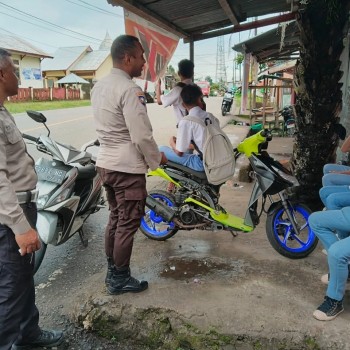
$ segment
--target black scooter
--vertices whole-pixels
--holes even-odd
[[[227,91],[224,96],[223,99],[221,108],[222,116],[224,116],[228,113],[230,112],[233,101],[233,92],[231,91]]]

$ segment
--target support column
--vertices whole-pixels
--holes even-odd
[[[244,57],[243,66],[243,74],[242,85],[241,104],[241,113],[246,115],[247,109],[248,87],[249,82],[250,60],[250,54],[245,53]]]

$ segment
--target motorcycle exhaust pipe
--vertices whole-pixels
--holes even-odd
[[[162,217],[165,221],[169,222],[173,221],[173,219],[175,215],[175,210],[159,201],[153,198],[152,196],[148,195],[146,199],[146,206],[152,210],[158,215]]]

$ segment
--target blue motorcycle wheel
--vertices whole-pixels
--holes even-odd
[[[152,210],[146,207],[144,216],[141,220],[141,224],[140,229],[142,233],[150,239],[160,241],[164,241],[173,236],[178,230],[173,222],[169,222],[165,221],[162,217],[158,215]],[[175,207],[175,200],[174,196],[170,193],[165,191],[159,190],[155,190],[148,193],[155,199],[170,207]]]
[[[278,203],[277,207],[268,215],[266,222],[266,231],[268,239],[273,248],[280,254],[291,259],[299,259],[307,257],[316,247],[318,242],[318,239],[308,224],[308,218],[312,212],[308,207],[303,204],[292,204],[290,211],[294,221],[298,228],[298,232],[295,231],[291,222],[282,203]]]

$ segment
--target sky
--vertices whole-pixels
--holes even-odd
[[[0,0],[0,34],[15,34],[48,53],[53,54],[58,47],[82,46],[88,45],[97,50],[107,31],[112,39],[125,32],[123,11],[122,7],[114,7],[104,0]],[[215,82],[216,74],[217,38],[194,42],[195,79],[202,80],[209,75]],[[233,62],[235,52],[230,48],[241,41],[246,40],[254,34],[249,31],[240,33],[236,33],[224,36],[224,55],[227,78],[231,81],[233,74]],[[170,64],[177,70],[177,62],[184,58],[189,58],[189,44],[184,44],[181,38]],[[266,27],[258,30],[259,34],[271,28]]]

